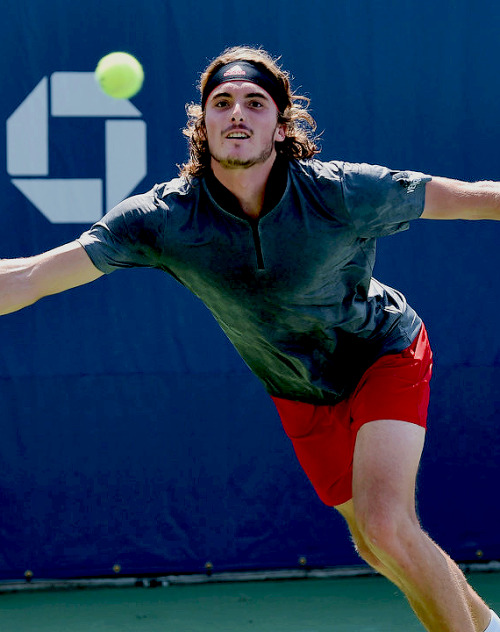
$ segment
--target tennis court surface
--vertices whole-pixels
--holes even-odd
[[[46,591],[36,590],[0,593],[0,628],[1,632],[183,632],[236,632],[243,631],[268,632],[389,632],[395,631],[416,632],[423,629],[410,611],[401,593],[381,576],[362,576],[345,578],[221,583],[207,583],[195,585],[172,585],[153,588],[136,587]],[[500,610],[500,573],[472,573],[467,577],[494,609]]]

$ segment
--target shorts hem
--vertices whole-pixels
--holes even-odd
[[[406,417],[404,419],[402,415],[386,415],[382,416],[378,416],[361,419],[357,419],[355,422],[351,423],[351,428],[356,434],[362,426],[368,423],[376,421],[391,420],[400,421],[406,423],[410,423],[421,427],[427,430],[427,423],[425,419],[424,421],[419,417],[412,418]]]

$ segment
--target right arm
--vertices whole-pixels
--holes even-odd
[[[81,244],[75,241],[36,256],[25,258],[0,260],[0,315],[14,312],[34,303],[43,297],[61,292],[93,281],[103,275],[94,265]]]

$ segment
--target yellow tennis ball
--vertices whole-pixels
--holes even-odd
[[[138,60],[133,56],[124,52],[114,52],[105,56],[99,61],[95,71],[95,77],[102,90],[108,95],[117,99],[129,99],[138,93],[142,86],[144,78],[144,74],[142,66]]]

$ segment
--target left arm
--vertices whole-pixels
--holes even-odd
[[[421,217],[425,219],[455,219],[478,220],[483,219],[500,220],[500,182],[485,181],[472,183],[434,176],[432,180],[426,184],[425,203],[424,211]]]

